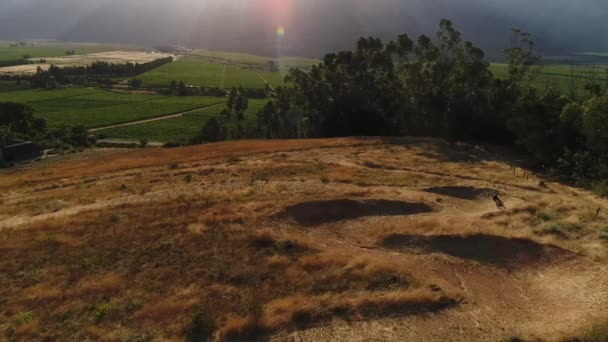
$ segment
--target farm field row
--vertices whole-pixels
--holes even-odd
[[[569,95],[574,91],[575,94],[580,95],[584,93],[586,84],[592,79],[605,85],[608,84],[608,65],[592,66],[583,66],[583,65],[571,67],[570,65],[546,65],[542,70],[539,75],[537,75],[532,84],[537,90],[544,91],[551,88],[561,93]],[[496,77],[501,78],[507,78],[508,74],[508,64],[493,63],[490,68]]]
[[[47,120],[49,127],[54,128],[64,125],[70,126],[83,125],[88,128],[92,128],[173,114],[225,102],[225,98],[211,97],[181,97],[143,94],[121,93],[91,88],[67,88],[54,90],[30,90],[0,93],[0,102],[9,101],[25,103],[33,107],[36,116],[41,117]]]
[[[44,62],[40,62],[36,59],[33,59],[33,64],[16,65],[14,66],[0,67],[0,75],[28,75],[35,74],[39,68],[47,71],[51,65],[62,67],[91,65],[96,62],[103,62],[120,64],[129,63],[145,63],[172,56],[172,55],[162,53],[138,51],[113,51],[109,52],[104,52],[87,54],[56,57],[45,57]]]
[[[279,72],[274,72],[259,70],[245,68],[241,66],[217,63],[212,63],[201,57],[193,56],[189,56],[145,73],[139,77],[145,84],[156,85],[168,85],[172,80],[183,81],[189,85],[213,88],[228,88],[241,86],[245,88],[264,88],[267,82],[274,86],[278,86],[283,84],[283,75]]]
[[[168,85],[172,80],[183,81],[188,84],[204,87],[218,87],[227,88],[242,86],[246,88],[264,88],[265,80],[275,87],[284,84],[285,67],[294,66],[309,67],[319,61],[305,58],[286,57],[278,60],[281,67],[281,72],[273,72],[248,68],[237,63],[243,63],[251,65],[267,63],[270,59],[258,56],[236,53],[206,52],[198,50],[194,52],[201,56],[189,56],[151,71],[140,76],[144,83],[155,85]],[[549,65],[544,68],[532,84],[541,91],[550,88],[569,95],[574,87],[577,94],[581,94],[588,79],[593,79],[600,82],[608,82],[607,66],[575,66],[573,70],[569,65]],[[492,63],[491,69],[498,78],[507,78],[508,65],[499,63]],[[235,62],[233,63],[221,63],[220,60]],[[571,78],[572,70],[575,77],[573,83]]]
[[[196,136],[201,130],[207,121],[213,117],[218,116],[224,107],[222,106],[214,106],[212,107],[186,114],[180,117],[143,123],[134,125],[104,129],[97,132],[101,137],[108,138],[130,140],[135,141],[145,139],[150,141],[163,142],[171,142],[186,141]],[[252,125],[255,121],[255,116],[260,109],[266,104],[267,100],[249,100],[249,108],[246,115],[246,120],[248,125]]]
[[[319,59],[303,57],[297,57],[287,56],[276,58],[267,57],[250,54],[235,52],[223,52],[200,49],[201,50],[195,50],[192,54],[194,55],[226,62],[232,63],[265,66],[271,61],[275,62],[280,69],[284,71],[288,70],[291,67],[296,67],[309,68],[313,65],[318,64],[322,61]]]
[[[0,60],[12,60],[21,59],[24,55],[28,55],[32,58],[61,57],[59,56],[65,56],[67,50],[74,50],[77,55],[105,52],[114,51],[143,51],[143,48],[125,45],[113,44],[74,43],[65,43],[43,42],[26,43],[26,46],[11,47],[12,42],[0,42]]]

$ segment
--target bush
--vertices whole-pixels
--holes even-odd
[[[603,181],[599,181],[595,182],[592,183],[592,189],[597,195],[605,198],[608,197],[608,181],[604,180]]]
[[[194,317],[187,332],[186,337],[187,342],[202,342],[211,341],[214,332],[216,328],[215,322],[211,316],[206,312],[198,312]]]
[[[33,313],[30,311],[28,312],[20,312],[15,322],[15,325],[18,327],[24,325],[33,321],[34,317]]]
[[[569,238],[569,233],[575,232],[576,230],[580,229],[580,226],[569,222],[559,221],[554,222],[550,222],[546,224],[539,229],[535,231],[537,235],[543,236],[550,235],[557,237],[561,239],[565,239]]]
[[[599,238],[603,240],[608,241],[608,228],[604,228],[601,232],[600,231]]]
[[[111,313],[115,310],[114,306],[110,303],[104,303],[96,307],[95,312],[95,317],[97,323],[101,322],[111,315]]]
[[[537,217],[541,220],[546,222],[551,221],[556,219],[556,217],[553,213],[546,211],[542,210],[544,211],[540,211],[537,213]]]

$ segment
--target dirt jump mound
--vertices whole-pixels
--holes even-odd
[[[382,200],[372,200],[358,201],[346,199],[335,200],[306,202],[287,207],[279,214],[279,218],[284,219],[291,219],[302,225],[309,226],[371,216],[390,216],[413,215],[432,212],[434,208],[424,203],[412,203],[400,201]]]
[[[400,250],[409,250],[422,253],[441,253],[464,259],[473,260],[508,268],[523,268],[529,266],[537,266],[543,264],[547,264],[570,257],[575,256],[572,253],[558,247],[550,245],[544,245],[530,240],[510,238],[480,234],[476,235],[462,236],[441,235],[435,236],[428,236],[395,234],[388,236],[381,241],[381,245],[386,248]]]

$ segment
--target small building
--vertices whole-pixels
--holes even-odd
[[[12,163],[24,161],[33,160],[40,158],[44,155],[44,152],[40,146],[29,141],[10,141],[5,145],[0,147],[0,166],[10,166]]]

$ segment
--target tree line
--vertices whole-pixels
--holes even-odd
[[[173,57],[167,57],[144,63],[111,63],[103,61],[94,62],[90,65],[82,66],[67,66],[59,67],[52,64],[48,70],[44,70],[38,66],[37,73],[29,77],[30,83],[36,87],[47,87],[50,80],[59,84],[69,83],[76,79],[83,78],[124,77],[132,77],[169,63],[173,62]]]
[[[359,39],[354,50],[327,54],[319,65],[313,66],[311,70],[291,69],[286,79],[288,86],[276,88],[274,97],[257,115],[257,124],[251,136],[266,138],[296,138],[362,136],[428,136],[456,140],[482,142],[512,146],[528,154],[537,167],[584,181],[608,180],[608,94],[601,84],[588,84],[594,91],[584,98],[572,98],[550,89],[542,93],[530,85],[542,67],[540,57],[530,34],[517,30],[513,32],[516,43],[505,51],[509,71],[507,78],[499,79],[491,72],[483,51],[472,43],[463,39],[461,34],[449,20],[442,20],[435,40],[423,34],[415,42],[406,33],[387,43],[372,37]],[[200,140],[215,141],[219,136],[206,136],[204,129]]]
[[[199,134],[192,139],[187,143],[194,144],[198,144],[206,142],[216,142],[231,139],[240,139],[250,137],[253,133],[247,131],[246,122],[246,114],[249,107],[249,102],[246,96],[246,91],[242,88],[232,88],[228,95],[226,107],[221,111],[219,115],[208,120]]]
[[[44,148],[56,148],[62,150],[70,150],[77,148],[88,147],[95,143],[94,137],[90,136],[87,130],[84,126],[78,126],[70,127],[66,126],[55,129],[49,129],[45,119],[35,117],[33,109],[29,106],[21,103],[5,102],[0,102],[0,146],[8,144],[15,139],[30,140],[35,142]]]

